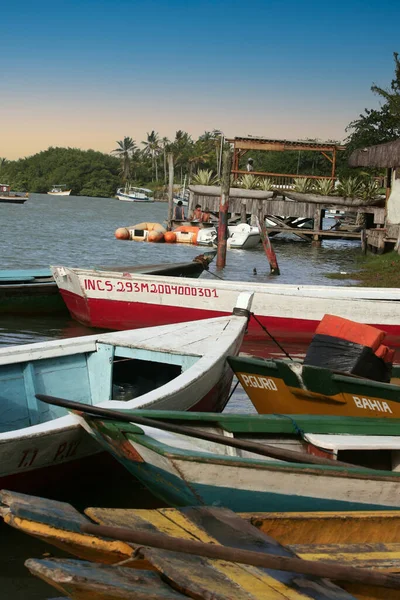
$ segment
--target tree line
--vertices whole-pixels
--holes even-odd
[[[128,135],[116,143],[116,147],[108,154],[92,150],[85,151],[74,148],[49,148],[32,156],[14,161],[0,158],[0,183],[10,183],[13,190],[46,193],[54,184],[64,184],[74,195],[108,197],[113,197],[118,187],[124,185],[145,186],[161,192],[167,184],[167,154],[173,152],[176,183],[188,182],[208,173],[209,179],[215,180],[220,174],[222,152],[228,145],[221,130],[206,131],[195,140],[188,132],[177,130],[172,140],[161,136],[154,130],[148,133],[144,141],[138,142]],[[355,170],[347,166],[348,155],[355,149],[394,140],[400,138],[400,63],[398,54],[394,52],[395,72],[388,89],[373,85],[370,90],[382,100],[379,109],[366,109],[347,126],[346,151],[337,154],[337,174],[339,178],[355,174]],[[293,150],[286,152],[252,152],[253,170],[277,173],[303,174],[321,176],[330,175],[331,165],[319,152]],[[245,169],[249,155],[245,155],[239,165],[239,169]],[[333,143],[340,143],[334,140],[326,140]]]

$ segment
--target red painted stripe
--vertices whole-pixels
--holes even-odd
[[[214,310],[206,310],[183,307],[135,302],[129,302],[101,299],[85,299],[80,296],[61,289],[62,296],[73,318],[86,325],[104,329],[121,330],[155,326],[225,316],[231,313]],[[289,318],[273,317],[266,315],[256,315],[263,326],[275,337],[282,342],[304,344],[309,343],[320,321],[299,318]],[[400,346],[400,325],[384,325],[377,323],[370,323],[388,334],[384,341],[390,346]],[[254,319],[250,319],[245,342],[266,342],[268,337],[261,327]]]

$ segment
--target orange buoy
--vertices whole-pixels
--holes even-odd
[[[175,233],[171,231],[167,231],[164,235],[164,239],[166,243],[176,243],[176,235]]]
[[[147,238],[147,241],[150,242],[163,242],[164,240],[164,234],[161,232],[160,232],[153,230],[154,231],[149,231]]]
[[[127,228],[121,227],[122,228],[118,228],[115,232],[115,236],[117,239],[126,240],[130,238],[129,230]]]

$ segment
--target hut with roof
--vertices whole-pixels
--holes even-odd
[[[400,140],[394,141],[355,150],[350,156],[348,164],[352,167],[365,167],[387,169],[386,184],[386,201],[384,222],[382,227],[375,230],[368,238],[368,242],[372,247],[382,251],[388,246],[395,244],[399,247],[400,235]]]

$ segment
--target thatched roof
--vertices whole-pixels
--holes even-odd
[[[349,165],[352,167],[370,167],[387,168],[400,167],[400,139],[382,144],[371,146],[353,151],[349,159]]]
[[[233,144],[237,148],[248,147],[249,144],[257,147],[262,150],[264,145],[266,149],[271,149],[270,146],[276,146],[276,150],[299,150],[303,149],[328,151],[339,150],[345,150],[346,146],[334,141],[326,141],[317,142],[310,140],[288,140],[251,136],[245,137],[226,138],[225,140]]]

